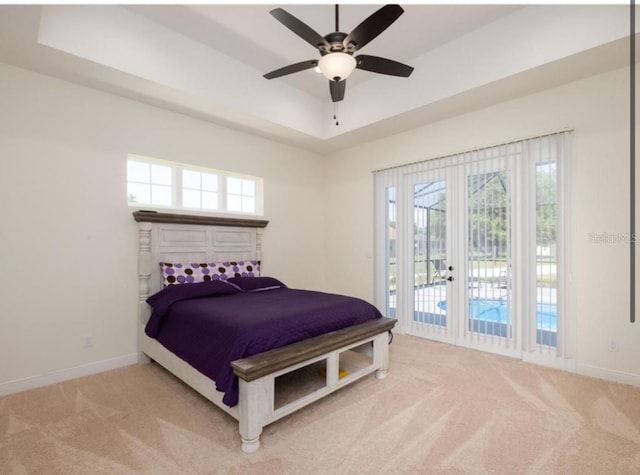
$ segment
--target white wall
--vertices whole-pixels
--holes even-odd
[[[292,286],[331,290],[373,300],[373,169],[425,159],[569,127],[575,129],[575,162],[571,184],[573,192],[574,257],[573,286],[577,323],[577,370],[582,373],[638,383],[640,379],[640,323],[628,324],[628,246],[624,244],[596,244],[589,241],[589,233],[624,232],[628,227],[628,70],[616,71],[430,125],[324,157],[118,97],[0,64],[0,263],[4,272],[0,287],[0,393],[133,361],[135,352],[136,270],[136,228],[126,201],[126,153],[134,153],[263,176],[265,180],[265,218],[271,220],[264,237],[265,273],[279,277]],[[93,334],[94,348],[83,349],[83,335]],[[618,352],[607,351],[610,340],[618,342]]]
[[[567,128],[575,129],[573,174],[570,179],[574,212],[570,218],[574,228],[570,246],[574,253],[573,283],[574,307],[577,324],[577,357],[575,363],[578,372],[640,385],[640,323],[629,324],[629,245],[625,243],[597,244],[590,241],[590,233],[616,233],[629,231],[629,69],[604,74],[440,122],[333,154],[328,157],[326,198],[328,203],[328,262],[335,263],[340,270],[328,276],[330,289],[373,300],[373,180],[371,172],[376,169],[427,159]],[[609,352],[609,341],[617,341],[619,351]]]
[[[265,219],[271,220],[264,234],[265,273],[276,276],[295,287],[324,288],[324,273],[306,270],[324,268],[324,171],[322,157],[264,139],[2,64],[0,66],[0,263],[5,274],[0,283],[0,394],[32,385],[132,361],[136,350],[136,308],[137,298],[136,227],[126,200],[126,153],[132,153],[262,176],[265,184]],[[83,336],[91,333],[95,346],[83,349]]]

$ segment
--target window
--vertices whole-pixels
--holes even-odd
[[[255,213],[256,189],[254,180],[236,177],[227,177],[227,209],[232,212],[249,213]]]
[[[386,302],[387,316],[393,318],[397,318],[396,311],[396,298],[397,272],[397,220],[396,216],[397,210],[396,187],[386,187],[385,200],[387,204],[385,220],[386,228],[386,232],[385,236],[387,240],[386,247],[386,256],[387,264],[386,266],[387,278],[385,279],[387,287],[386,296]]]
[[[218,210],[219,206],[218,183],[218,175],[216,174],[186,169],[182,171],[182,201],[183,207],[188,208],[214,210]]]
[[[262,215],[262,178],[237,174],[219,170],[209,169],[171,162],[130,155],[127,162],[127,195],[129,205],[176,209],[182,209],[257,215]]]
[[[542,149],[536,162],[535,192],[536,196],[536,314],[536,344],[553,348],[557,346],[557,296],[558,292],[557,271],[558,191],[557,170],[557,159],[553,157],[548,158],[549,151]]]
[[[133,204],[148,204],[162,206],[171,206],[172,200],[172,174],[171,167],[167,166],[143,162],[135,160],[129,160],[127,168],[128,182],[127,192],[129,202]]]

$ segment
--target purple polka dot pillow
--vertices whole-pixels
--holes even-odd
[[[224,281],[229,278],[238,277],[260,277],[260,261],[254,260],[248,260],[246,261],[233,261],[214,263],[193,263],[189,264],[175,263],[160,263],[164,286],[182,284],[194,283],[219,280]]]

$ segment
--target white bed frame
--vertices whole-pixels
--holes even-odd
[[[150,308],[146,302],[147,297],[163,288],[159,262],[212,262],[262,259],[262,233],[268,222],[259,220],[219,218],[139,211],[133,213],[138,225],[138,267],[139,289],[138,330],[139,363],[143,364],[154,360],[238,421],[243,452],[255,452],[260,446],[259,438],[263,427],[374,371],[377,379],[384,379],[388,369],[388,331],[395,325],[395,320],[384,318],[327,334],[233,362],[232,366],[239,379],[239,404],[230,408],[222,402],[223,393],[215,390],[215,383],[144,333],[144,327],[150,315]],[[278,377],[324,359],[326,366],[326,381],[323,387],[279,408],[275,407],[275,381]],[[349,350],[363,351],[370,352],[370,363],[343,377],[339,377],[340,355]]]

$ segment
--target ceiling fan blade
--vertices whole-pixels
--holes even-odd
[[[294,33],[316,48],[324,47],[328,49],[331,45],[322,36],[306,24],[281,8],[276,8],[269,13]]]
[[[335,81],[329,81],[329,84],[331,96],[333,102],[338,102],[343,100],[345,95],[346,87],[346,80],[342,80],[337,82]]]
[[[294,73],[308,69],[316,67],[318,64],[318,60],[309,60],[297,63],[286,66],[270,72],[263,75],[264,78],[269,79],[277,78],[286,75]]]
[[[355,57],[356,63],[356,68],[359,69],[382,74],[404,77],[409,77],[413,71],[414,68],[405,64],[381,57],[365,55],[359,55]]]
[[[343,44],[345,48],[348,48],[350,43],[355,47],[354,51],[358,50],[363,47],[375,38],[392,24],[404,11],[399,5],[385,5],[367,18],[362,22],[344,39]]]

